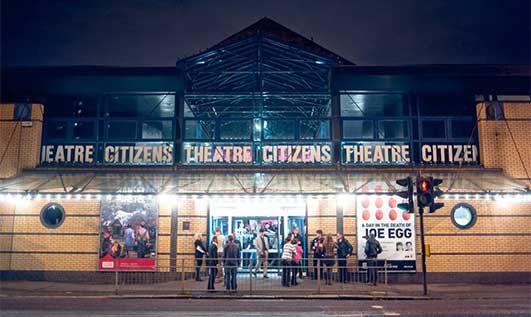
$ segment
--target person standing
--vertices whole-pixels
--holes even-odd
[[[368,265],[368,284],[376,286],[377,284],[377,257],[383,250],[380,244],[376,239],[374,233],[370,233],[366,243],[364,251],[367,259]]]
[[[134,244],[135,236],[134,231],[131,226],[130,224],[127,224],[126,230],[124,232],[124,238],[126,253],[126,257],[129,258],[130,256],[129,252],[134,250]]]
[[[295,226],[293,226],[292,231],[292,233],[296,242],[296,244],[300,247],[304,254],[303,242],[303,238],[301,234],[299,232],[299,227]],[[303,266],[302,253],[301,255],[301,259],[298,263],[297,267],[293,268],[296,269],[296,273],[298,271],[299,276],[302,280],[303,276],[303,270],[301,267],[302,264]]]
[[[292,244],[293,236],[290,232],[284,242],[282,257],[282,264],[283,268],[282,275],[282,286],[289,287],[291,278],[290,277],[291,268],[293,264],[293,257],[296,252],[294,245]]]
[[[347,259],[352,255],[353,248],[349,241],[344,238],[343,233],[338,232],[336,236],[337,240],[336,241],[337,256],[339,276],[339,280],[341,283],[345,283],[349,281],[349,277],[347,269]]]
[[[332,234],[328,233],[324,241],[323,259],[322,261],[324,266],[326,266],[326,272],[324,278],[325,276],[326,285],[331,285],[332,275],[332,269],[334,265],[335,261],[334,256],[334,252],[335,246]]]
[[[313,252],[313,273],[312,280],[317,280],[318,278],[318,268],[319,270],[319,278],[322,278],[322,274],[323,272],[321,260],[322,260],[324,253],[323,242],[324,242],[322,230],[317,230],[316,232],[316,236],[312,241],[311,245],[311,249]]]
[[[294,246],[296,251],[293,256],[293,264],[294,272],[292,272],[292,276],[291,285],[298,285],[296,278],[297,276],[297,271],[300,271],[300,267],[303,254],[303,250],[301,246],[299,245],[295,239],[291,242]]]
[[[200,272],[203,261],[203,258],[206,253],[205,247],[203,242],[201,233],[196,233],[195,236],[194,248],[195,248],[196,269],[196,275],[195,280],[198,281],[203,281],[200,277]]]
[[[260,228],[258,237],[254,240],[254,244],[256,251],[257,257],[258,255],[257,263],[252,273],[256,276],[261,266],[263,265],[263,277],[268,278],[267,274],[268,264],[268,256],[270,247],[269,246],[269,241],[265,235],[265,228]]]
[[[208,288],[209,291],[214,291],[215,287],[215,281],[217,273],[217,267],[219,260],[218,256],[217,237],[213,235],[211,244],[208,249],[207,259],[207,263],[206,263],[209,269],[209,273]]]
[[[148,240],[149,241],[150,237],[144,221],[142,221],[137,231],[137,238],[138,242],[137,247],[137,257],[140,258],[144,258],[145,256],[147,245]]]
[[[219,259],[218,264],[217,277],[216,275],[217,282],[221,282],[223,279],[222,261],[224,248],[225,246],[225,238],[221,231],[221,227],[216,227],[215,230],[215,236],[217,237],[218,253],[218,257]]]
[[[237,288],[237,269],[239,266],[239,255],[240,251],[238,245],[234,242],[234,238],[233,234],[228,236],[228,241],[225,245],[223,253],[223,260],[224,264],[226,281],[225,280],[226,288],[229,291],[236,292]]]

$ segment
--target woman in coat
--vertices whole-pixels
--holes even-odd
[[[335,262],[334,255],[335,244],[333,239],[332,234],[327,234],[327,235],[324,241],[324,252],[323,263],[326,268],[325,277],[326,285],[331,285],[332,268],[333,268]]]

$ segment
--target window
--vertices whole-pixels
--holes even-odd
[[[185,140],[214,140],[215,134],[214,135],[215,129],[215,122],[208,120],[185,120]]]
[[[378,138],[383,139],[404,139],[409,137],[408,128],[407,122],[402,120],[393,121],[384,121],[378,121]]]
[[[160,94],[138,95],[129,95],[125,94],[123,95],[112,95],[107,97],[107,115],[113,117],[135,117],[139,116],[156,117],[173,117],[175,113],[175,95],[171,94]]]
[[[45,102],[44,113],[46,117],[96,117],[98,109],[98,97],[80,96],[57,96],[55,97],[51,97]]]
[[[426,120],[422,121],[422,138],[444,139],[446,138],[445,123],[445,121],[439,120]]]
[[[108,139],[115,140],[122,140],[127,141],[136,139],[136,121],[110,121],[107,125],[107,133]]]
[[[329,139],[330,137],[329,120],[304,120],[300,122],[300,139],[306,140],[323,139]]]
[[[73,125],[73,138],[76,140],[86,140],[95,139],[95,122],[91,121],[76,121],[72,123]]]
[[[65,121],[47,121],[45,125],[45,134],[47,139],[66,139],[67,135],[67,122]]]
[[[435,95],[431,96],[419,96],[419,112],[421,116],[475,116],[476,112],[474,96],[472,95],[461,96],[457,95]]]
[[[142,139],[172,139],[172,121],[166,120],[164,121],[147,121],[143,122],[142,127]]]
[[[263,123],[264,140],[291,140],[295,139],[295,134],[294,121],[288,120],[264,120]]]
[[[451,122],[451,126],[452,138],[464,138],[469,139],[474,131],[475,123],[474,121],[454,120]]]
[[[467,229],[472,227],[475,223],[477,219],[477,214],[475,209],[471,205],[464,203],[458,203],[452,210],[451,215],[451,219],[453,223],[457,228],[462,229]]]
[[[250,140],[252,131],[252,123],[249,119],[244,121],[224,121],[220,123],[220,136],[221,140]]]
[[[13,115],[13,119],[16,121],[27,121],[31,120],[32,110],[32,104],[30,103],[15,103],[14,108]]]
[[[367,120],[343,120],[343,138],[348,139],[373,139],[374,135],[373,121]]]
[[[348,117],[379,116],[405,116],[409,114],[406,97],[404,95],[396,94],[342,94],[340,98],[341,116]]]
[[[59,227],[63,222],[65,218],[65,213],[64,208],[60,205],[56,203],[49,203],[43,207],[40,214],[40,218],[41,222],[45,227],[54,229]]]

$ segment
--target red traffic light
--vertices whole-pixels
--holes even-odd
[[[422,179],[420,182],[419,187],[420,191],[423,192],[428,192],[430,191],[432,186],[430,181],[426,179]]]

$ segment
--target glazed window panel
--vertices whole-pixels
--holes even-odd
[[[107,133],[108,139],[115,140],[120,140],[127,141],[136,139],[136,121],[111,121],[107,123]]]
[[[234,121],[224,121],[220,122],[220,136],[221,140],[250,140],[252,132],[252,120],[236,120]]]
[[[330,124],[328,120],[302,120],[300,123],[300,139],[306,140],[330,139]]]
[[[65,139],[67,138],[67,134],[68,126],[67,121],[47,121],[45,125],[45,134],[47,139]]]
[[[409,137],[408,122],[403,120],[397,120],[389,121],[378,121],[378,139],[405,139]]]
[[[96,117],[98,112],[98,103],[99,105],[98,97],[92,96],[57,96],[53,97],[49,97],[47,102],[45,102],[44,113],[45,117]]]
[[[427,139],[425,138],[434,139],[445,139],[446,137],[445,125],[445,121],[433,120],[425,120],[423,121],[422,122],[422,138]]]
[[[175,95],[171,94],[160,94],[138,95],[131,95],[125,94],[123,95],[111,95],[107,97],[107,116],[114,117],[136,117],[140,116],[147,117],[173,117],[175,114]]]
[[[263,120],[263,134],[265,140],[291,140],[295,139],[295,126],[294,121],[290,120]]]
[[[96,122],[94,121],[77,121],[73,122],[73,138],[76,140],[91,140],[96,138]]]
[[[210,120],[185,120],[185,140],[214,140],[215,136],[215,122]]]
[[[144,121],[142,125],[142,139],[172,139],[172,121],[166,120],[164,121]]]
[[[452,138],[464,138],[469,139],[471,136],[474,140],[476,135],[475,128],[475,122],[471,120],[470,121],[460,120],[454,120],[451,122],[451,126]]]
[[[406,96],[399,94],[350,94],[346,93],[340,95],[340,100],[341,116],[346,117],[367,117],[390,116],[405,116],[409,115],[407,100]]]
[[[343,138],[348,139],[374,139],[374,128],[373,121],[369,120],[343,120]]]

